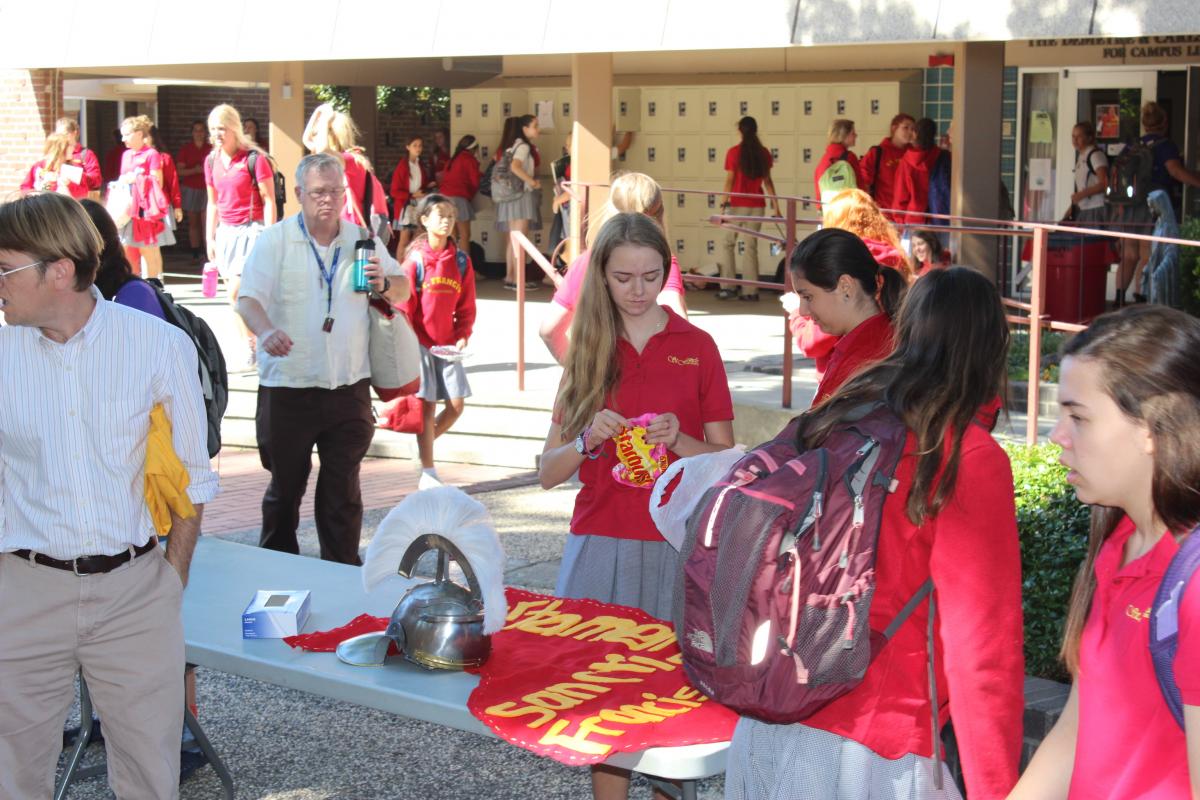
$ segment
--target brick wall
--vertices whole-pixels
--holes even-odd
[[[0,202],[16,191],[31,165],[41,158],[46,135],[52,131],[56,119],[62,114],[63,94],[61,73],[56,70],[0,70]]]

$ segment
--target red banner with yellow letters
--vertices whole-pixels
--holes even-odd
[[[688,684],[672,626],[636,609],[589,600],[557,598],[510,588],[506,590],[509,609],[506,627],[492,637],[491,656],[477,671],[482,680],[469,699],[467,708],[501,738],[543,756],[572,765],[600,763],[619,751],[729,741],[738,717],[732,711],[708,699]]]

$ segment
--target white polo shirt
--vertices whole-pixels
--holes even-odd
[[[368,294],[352,291],[354,247],[361,235],[361,228],[341,221],[339,234],[329,247],[316,246],[328,273],[334,254],[340,246],[327,314],[327,286],[297,214],[267,228],[260,234],[245,264],[239,296],[255,299],[263,306],[274,327],[286,333],[294,343],[287,357],[270,356],[260,346],[257,355],[260,385],[271,387],[312,388],[335,388],[352,384],[370,376],[368,353]],[[383,242],[375,237],[375,251],[387,276],[400,276],[400,265],[388,255]],[[329,333],[322,330],[327,315],[335,321]]]

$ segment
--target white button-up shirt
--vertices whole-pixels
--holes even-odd
[[[260,386],[333,389],[355,383],[370,376],[368,352],[369,327],[367,294],[352,290],[354,247],[363,229],[342,221],[338,235],[327,248],[314,242],[328,273],[334,253],[341,247],[332,286],[332,301],[327,313],[327,285],[296,214],[261,232],[244,267],[239,295],[260,302],[275,328],[287,333],[294,345],[286,357],[275,357],[260,348],[257,355]],[[388,255],[382,242],[375,238],[375,251],[386,275],[400,276],[400,265]],[[329,333],[322,330],[327,315],[335,321]]]
[[[147,542],[155,530],[144,496],[145,453],[152,407],[161,402],[172,425],[174,449],[190,475],[188,494],[194,504],[206,503],[218,493],[218,479],[207,456],[207,420],[198,374],[198,358],[194,344],[181,330],[145,312],[104,300],[93,286],[96,307],[85,326],[65,343],[54,342],[34,327],[16,326],[0,327],[0,364],[5,372],[0,385],[0,553],[27,548],[62,560],[87,555],[113,555]]]

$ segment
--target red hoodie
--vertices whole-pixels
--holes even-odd
[[[952,716],[969,798],[976,800],[1004,799],[1015,783],[1022,742],[1024,673],[1020,557],[1009,459],[990,434],[1000,405],[998,400],[980,409],[976,424],[969,424],[964,434],[954,491],[938,514],[919,527],[910,522],[904,510],[916,468],[915,439],[910,432],[896,474],[897,488],[885,501],[878,542],[877,583],[869,617],[871,631],[883,631],[903,605],[930,576],[936,586],[935,656],[941,724]],[[929,605],[922,602],[870,664],[860,684],[804,721],[805,725],[848,737],[890,760],[911,753],[927,757],[932,753],[926,638]],[[952,438],[946,436],[945,453],[949,453]]]
[[[928,199],[930,172],[942,151],[938,146],[934,145],[924,150],[913,147],[906,151],[897,170],[894,191],[895,209],[908,213],[897,215],[899,221],[911,224],[928,224],[924,214],[928,209]]]
[[[470,201],[475,197],[479,187],[481,175],[478,160],[470,150],[464,150],[452,159],[445,171],[440,184],[440,193],[450,197],[458,197]]]
[[[173,158],[167,151],[160,151],[160,156],[162,163],[163,192],[168,202],[174,210],[182,208],[180,183],[176,166]]]
[[[402,267],[409,279],[411,292],[409,300],[401,307],[410,321],[420,344],[427,348],[442,345],[454,345],[459,339],[470,339],[476,315],[476,297],[474,273],[468,256],[465,273],[460,273],[457,263],[457,249],[452,240],[440,251],[433,251],[427,240],[422,238],[413,245]],[[416,284],[416,265],[414,253],[419,251],[423,262],[423,280],[420,288]]]
[[[898,148],[893,145],[890,137],[885,137],[879,145],[872,146],[860,160],[859,188],[871,194],[881,209],[894,209],[895,180],[897,169],[908,147]],[[885,214],[892,220],[893,215]]]

